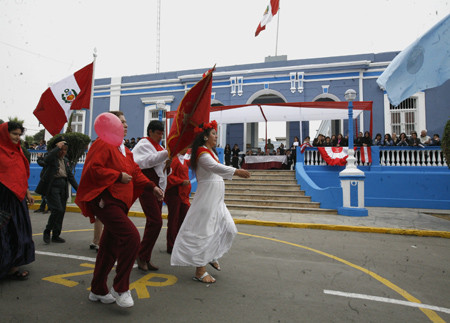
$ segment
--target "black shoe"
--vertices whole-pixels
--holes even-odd
[[[43,213],[44,211],[40,209],[37,209],[33,212],[36,213]]]
[[[53,236],[52,238],[52,242],[59,243],[64,243],[66,242],[65,239],[62,238],[58,236]]]
[[[44,230],[43,235],[43,239],[46,244],[49,244],[50,242],[50,231],[46,230]]]

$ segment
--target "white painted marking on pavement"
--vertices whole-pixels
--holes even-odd
[[[36,254],[59,257],[66,258],[81,260],[93,262],[95,263],[96,262],[96,258],[87,257],[81,256],[73,255],[58,253],[49,252],[39,251],[35,251]],[[133,267],[134,268],[138,267],[137,266],[136,263]]]
[[[324,293],[327,294],[346,297],[353,298],[365,299],[374,301],[390,303],[407,306],[414,307],[423,308],[450,314],[450,309],[446,308],[429,305],[418,303],[387,298],[381,297],[362,294],[350,293],[328,290],[324,290]]]

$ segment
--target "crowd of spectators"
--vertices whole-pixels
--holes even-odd
[[[396,132],[391,135],[387,132],[383,137],[381,133],[377,133],[372,140],[369,130],[364,133],[360,132],[354,140],[354,145],[359,147],[360,146],[410,146],[415,147],[436,146],[440,146],[441,144],[440,138],[438,134],[434,134],[432,138],[427,135],[427,130],[422,130],[419,138],[416,131],[411,131],[409,138],[403,131],[398,138]],[[348,146],[348,136],[343,137],[342,134],[334,135],[325,137],[323,134],[319,134],[314,140],[312,146],[317,147],[333,147]]]

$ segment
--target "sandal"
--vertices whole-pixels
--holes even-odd
[[[18,269],[14,272],[10,274],[7,275],[8,279],[12,280],[16,280],[23,281],[28,279],[29,277],[29,272],[25,270],[23,271],[22,271]]]
[[[215,278],[207,272],[205,272],[201,277],[197,277],[195,276],[194,275],[193,280],[196,281],[209,284],[214,283],[216,282]],[[211,282],[204,281],[204,278],[208,276],[209,276],[214,280]]]
[[[219,263],[216,259],[216,261],[213,261],[209,263],[215,270],[220,271],[221,271],[221,268]]]

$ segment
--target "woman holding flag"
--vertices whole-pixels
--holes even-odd
[[[196,193],[191,206],[176,238],[171,258],[171,265],[184,266],[196,266],[194,280],[205,283],[214,283],[215,279],[206,271],[206,265],[210,264],[216,270],[221,270],[218,261],[230,248],[234,237],[237,233],[235,224],[224,202],[225,185],[223,179],[232,179],[234,174],[243,178],[250,178],[250,172],[224,165],[219,162],[215,148],[217,143],[217,121],[202,124],[194,130],[197,136],[192,146],[191,167],[196,173],[198,185]]]

